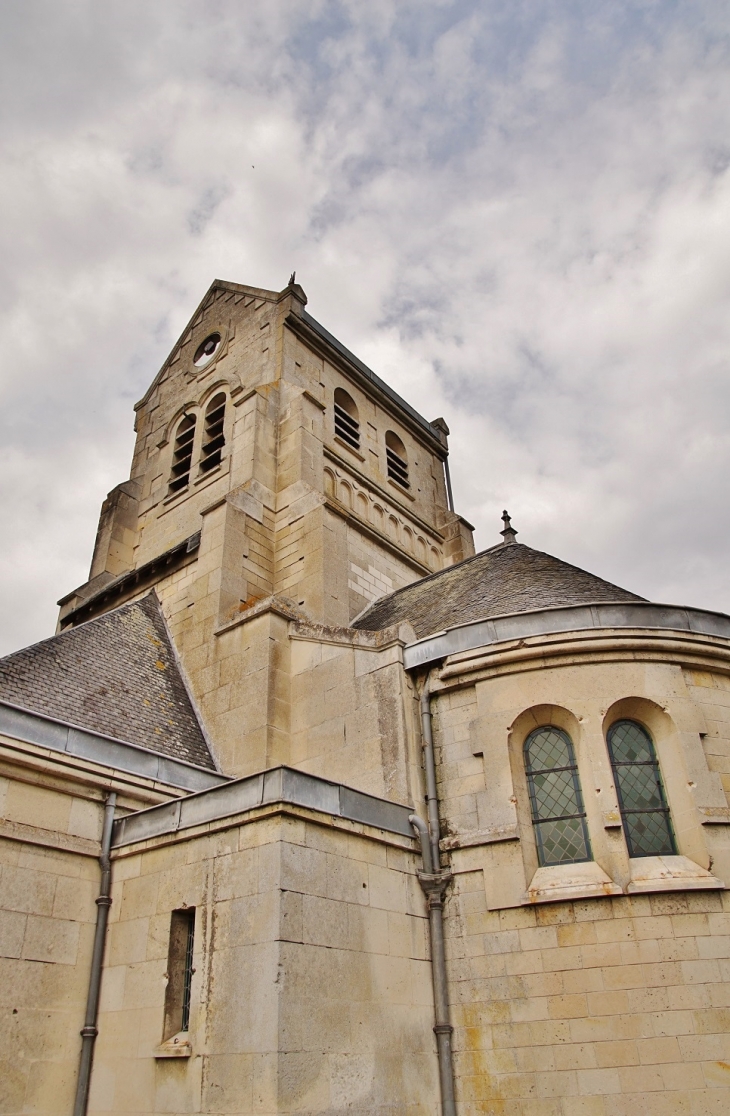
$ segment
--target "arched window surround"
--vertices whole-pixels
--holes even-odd
[[[407,451],[402,439],[393,430],[387,430],[385,436],[387,477],[404,489],[410,489],[409,471]]]
[[[225,465],[225,446],[228,441],[227,427],[229,415],[229,398],[227,381],[222,381],[206,389],[205,393],[198,401],[186,403],[168,424],[164,440],[159,444],[161,448],[171,442],[172,446],[167,485],[167,501],[181,497],[191,491],[195,486],[203,483],[208,475],[217,473],[219,466]]]
[[[342,387],[336,387],[334,393],[334,435],[350,448],[359,451],[361,438],[360,433],[359,411],[353,398]]]
[[[198,469],[200,474],[208,473],[221,464],[223,453],[223,449],[226,443],[225,429],[228,400],[226,391],[218,385],[201,406],[203,420],[202,440],[200,450]]]
[[[174,427],[172,457],[168,486],[168,490],[171,495],[186,491],[189,487],[194,454],[197,425],[197,415],[195,411],[185,409],[183,413],[178,419]]]

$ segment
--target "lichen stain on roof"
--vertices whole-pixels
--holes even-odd
[[[410,622],[419,639],[443,630],[481,619],[567,605],[646,600],[639,596],[552,556],[518,543],[498,545],[377,600],[352,623],[354,629],[379,630],[404,621]]]
[[[140,600],[131,602],[0,660],[0,700],[197,765],[215,769],[197,714],[182,679],[156,595],[152,592]]]

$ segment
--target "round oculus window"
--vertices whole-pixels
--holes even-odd
[[[220,347],[221,341],[221,334],[216,332],[208,336],[198,347],[195,353],[194,360],[194,365],[199,368],[209,363]]]

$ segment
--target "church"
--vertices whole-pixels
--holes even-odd
[[[475,554],[471,526],[454,508],[448,469],[449,429],[443,418],[426,419],[306,311],[306,294],[293,277],[281,292],[215,280],[139,404],[131,474],[104,499],[88,580],[62,598],[56,635],[0,660],[0,996],[0,1111],[8,1116],[207,1114],[214,1116],[727,1116],[730,1092],[730,616],[652,602],[521,542],[507,512],[490,548]]]

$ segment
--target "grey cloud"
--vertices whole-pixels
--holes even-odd
[[[413,0],[252,2],[175,0],[117,5],[30,0],[2,8],[0,101],[3,105],[0,258],[4,547],[0,556],[4,651],[50,633],[56,598],[85,578],[101,498],[129,469],[133,401],[142,394],[213,276],[279,288],[295,266],[314,314],[427,414],[445,413],[452,429],[453,476],[461,510],[477,524],[481,546],[497,541],[501,507],[508,505],[524,540],[648,596],[729,610],[728,539],[728,232],[729,17],[715,3],[624,0],[601,6],[578,0]]]

